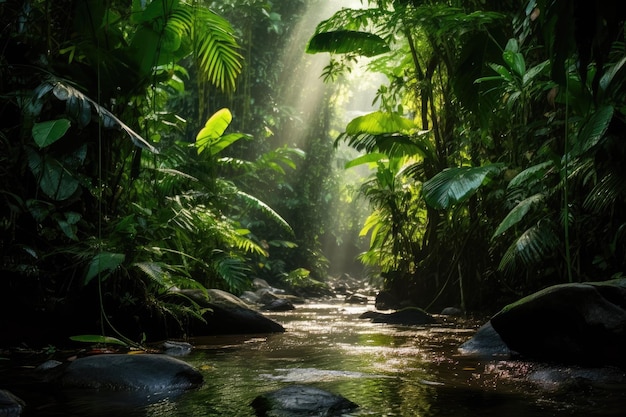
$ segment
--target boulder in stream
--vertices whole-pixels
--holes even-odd
[[[524,357],[554,362],[593,366],[611,365],[626,368],[626,288],[626,278],[604,282],[563,284],[549,287],[533,294],[505,307],[491,319],[492,326],[509,348],[520,353]]]
[[[257,416],[264,417],[290,417],[313,416],[338,416],[355,409],[359,406],[358,405],[341,396],[311,386],[299,385],[292,385],[281,389],[261,395],[255,398],[251,404],[255,411]]]
[[[146,391],[154,394],[180,392],[198,387],[203,383],[203,375],[190,365],[178,359],[166,355],[150,354],[104,354],[79,358],[67,364],[51,370],[55,376],[50,381],[65,388],[71,388],[114,391]]]
[[[22,400],[14,395],[9,391],[0,389],[0,417],[18,417],[21,415],[23,408],[25,404]]]
[[[473,337],[461,345],[459,349],[461,353],[468,355],[484,357],[510,357],[512,353],[506,344],[495,330],[489,320],[488,322],[481,326]]]
[[[201,290],[178,290],[201,306],[210,309],[203,317],[206,323],[194,322],[189,329],[190,335],[197,336],[227,334],[281,333],[285,331],[284,327],[275,321],[250,308],[240,299],[234,295],[224,291],[215,289],[210,289],[205,292]]]

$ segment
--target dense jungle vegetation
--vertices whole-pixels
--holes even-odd
[[[97,321],[103,333],[139,341],[164,336],[161,327],[184,329],[185,318],[201,314],[196,304],[172,288],[222,288],[237,294],[249,288],[255,276],[284,287],[321,287],[329,273],[362,272],[352,263],[334,257],[340,249],[360,259],[365,272],[397,296],[429,309],[450,305],[488,312],[532,291],[556,283],[614,278],[625,271],[626,202],[624,118],[626,114],[624,12],[618,1],[550,0],[364,0],[359,8],[343,8],[303,33],[298,24],[306,12],[325,1],[206,0],[0,0],[0,222],[2,335],[9,340],[55,340],[61,330],[91,332]],[[356,68],[385,76],[374,101],[377,109],[339,126],[342,100],[350,94],[349,76]],[[304,116],[281,99],[289,94],[312,95],[311,87],[286,74],[310,70],[307,59],[279,60],[287,53],[297,58],[303,52],[331,54],[327,65],[319,74],[326,82],[317,94],[324,99]],[[344,179],[358,167],[368,167],[370,176],[353,188]],[[364,216],[355,205],[369,209]]]

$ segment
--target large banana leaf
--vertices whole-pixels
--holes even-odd
[[[469,167],[449,168],[439,173],[423,184],[422,192],[425,202],[430,206],[437,209],[447,209],[455,204],[463,202],[470,198],[483,184],[489,176],[499,173],[502,168],[502,164],[492,164],[479,167]]]
[[[327,52],[339,54],[351,53],[355,53],[362,56],[370,57],[382,54],[391,51],[386,41],[377,35],[367,32],[348,30],[336,30],[315,34],[310,40],[306,49],[306,53],[314,53]]]

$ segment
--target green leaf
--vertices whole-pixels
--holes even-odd
[[[65,135],[71,124],[71,123],[68,119],[62,118],[63,119],[52,120],[35,124],[32,128],[32,135],[34,140],[40,148],[47,147]]]
[[[471,167],[449,168],[439,173],[423,184],[422,191],[425,202],[430,206],[437,209],[448,209],[453,205],[464,201],[468,199],[478,190],[485,180],[491,174],[498,173],[501,169],[501,164],[492,164],[479,167]]]
[[[489,66],[495,71],[503,78],[507,81],[509,82],[513,82],[514,78],[512,74],[503,66],[498,64],[490,64]]]
[[[377,162],[382,159],[388,159],[387,155],[380,153],[368,153],[358,157],[346,163],[345,166],[346,169],[364,164]]]
[[[607,105],[596,110],[582,128],[578,136],[576,145],[573,150],[575,154],[585,152],[597,144],[606,132],[613,117],[614,111],[614,106]]]
[[[356,53],[362,56],[370,57],[382,54],[391,51],[385,40],[379,36],[368,32],[345,30],[337,30],[319,33],[313,36],[307,45],[306,52],[311,54],[323,52],[327,52],[339,54],[352,53]]]
[[[523,200],[518,203],[508,214],[500,224],[497,229],[492,236],[492,239],[500,235],[513,226],[522,220],[525,215],[529,212],[531,208],[540,202],[544,199],[544,194],[538,193]]]
[[[522,54],[517,52],[505,51],[503,54],[503,59],[507,64],[519,77],[523,77],[526,72],[526,67],[524,58]]]
[[[206,123],[204,128],[200,130],[196,138],[195,145],[197,149],[197,153],[201,154],[204,150],[209,149],[212,154],[217,153],[210,150],[211,146],[214,145],[223,134],[232,121],[232,114],[227,108],[223,108],[212,115]]]
[[[65,168],[61,162],[49,155],[40,155],[31,149],[26,149],[29,167],[37,180],[42,191],[49,197],[58,201],[64,200],[70,197],[75,193],[79,186],[79,181],[71,175],[71,173]]]
[[[103,252],[94,256],[94,257],[90,263],[86,274],[84,284],[88,284],[92,279],[96,277],[100,274],[107,271],[111,271],[115,269],[120,266],[125,259],[125,255],[120,253]]]
[[[357,117],[350,121],[346,128],[346,134],[351,135],[355,135],[364,133],[372,135],[378,135],[386,133],[395,133],[410,130],[416,128],[415,123],[411,120],[403,117],[395,113],[390,113],[379,111],[378,111]]]
[[[128,344],[116,338],[107,336],[86,334],[88,335],[81,335],[71,336],[70,340],[79,342],[97,344],[112,344],[124,346],[128,346]]]
[[[250,138],[250,136],[245,134],[239,133],[234,133],[222,136],[216,141],[211,145],[209,150],[212,156],[217,154],[235,142],[243,138]]]
[[[550,62],[551,61],[547,60],[531,68],[524,74],[523,75],[523,83],[521,83],[525,86],[529,84],[535,77],[543,72],[550,64]]]
[[[528,181],[532,180],[535,181],[541,179],[545,174],[547,170],[553,166],[553,161],[547,161],[532,166],[524,170],[515,176],[509,183],[507,187],[509,189],[522,186]]]

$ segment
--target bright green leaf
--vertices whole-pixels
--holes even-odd
[[[113,344],[125,346],[128,346],[128,344],[116,338],[107,336],[97,335],[92,335],[89,334],[85,335],[70,336],[70,340],[79,342],[97,344]]]
[[[379,111],[378,111],[354,118],[346,127],[346,134],[351,135],[356,135],[364,133],[372,135],[378,135],[386,133],[393,133],[405,131],[416,128],[415,123],[411,120],[403,117],[395,113],[390,113]]]
[[[314,53],[327,52],[339,54],[348,53],[356,53],[362,56],[370,57],[388,52],[390,49],[385,40],[379,36],[371,33],[365,32],[345,30],[338,30],[319,33],[313,36],[310,40],[306,50],[307,53]]]
[[[211,147],[223,134],[232,121],[232,114],[227,108],[223,108],[212,115],[206,123],[204,128],[200,130],[196,138],[196,143],[197,153],[200,154],[206,149]]]
[[[346,169],[364,164],[377,162],[382,159],[387,159],[388,157],[387,155],[380,153],[368,153],[358,157],[346,163],[345,166]]]
[[[519,77],[523,77],[526,72],[526,67],[524,58],[521,53],[515,52],[505,51],[503,54],[503,59],[507,64]]]

